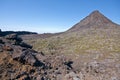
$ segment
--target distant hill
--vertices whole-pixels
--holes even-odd
[[[0,36],[4,36],[10,34],[14,34],[21,35],[34,34],[38,34],[36,32],[32,32],[24,31],[1,31],[0,29]]]
[[[38,39],[43,39],[47,38],[61,34],[62,34],[62,32],[60,33],[49,33],[37,34],[30,34],[20,35],[20,36],[24,41],[29,40],[27,41],[31,40]]]

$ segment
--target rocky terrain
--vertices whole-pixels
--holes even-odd
[[[32,49],[32,46],[29,45],[21,41],[23,40],[15,35],[17,34],[11,34],[3,37],[0,37],[0,79],[3,80],[43,80],[104,80],[119,80],[120,78],[120,60],[119,55],[117,59],[113,59],[111,58],[103,60],[91,59],[83,62],[82,57],[84,57],[88,58],[89,56],[90,55],[83,56],[79,56],[77,55],[73,58],[69,56],[55,54],[47,55],[41,52],[39,53]],[[76,57],[76,61],[75,59]]]
[[[66,56],[56,55],[43,55],[45,54],[41,52],[39,53],[32,49],[32,46],[29,45],[21,41],[23,40],[15,34],[11,34],[9,35],[5,35],[7,36],[0,37],[0,79],[3,80],[17,80],[15,79],[22,80],[44,80],[53,79],[57,79],[57,75],[59,75],[61,76],[60,79],[61,80],[62,76],[67,73],[71,71],[72,71],[72,66],[71,68],[72,61],[67,60],[65,57]]]
[[[14,34],[0,35],[0,80],[120,80],[120,30],[120,26],[114,23],[103,15],[98,11],[95,11],[91,13],[91,14],[75,25],[70,29],[65,32],[58,34],[48,36],[46,33],[46,35],[39,38],[32,38],[34,34],[30,35],[25,35],[21,38],[16,34]],[[2,30],[1,32],[0,30],[0,34],[3,34]],[[30,36],[26,39],[25,36]],[[26,40],[22,40],[22,38],[24,39]],[[26,41],[27,43],[23,42]]]

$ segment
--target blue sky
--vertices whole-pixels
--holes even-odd
[[[0,29],[4,30],[4,31],[8,30],[19,31],[31,31],[41,33],[45,33],[50,32],[54,33],[55,32],[59,32],[64,31],[70,28],[75,24],[91,13],[92,11],[97,10],[98,10],[114,22],[118,24],[120,24],[120,0],[0,0]]]

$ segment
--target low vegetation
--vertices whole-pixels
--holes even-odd
[[[96,30],[90,29],[92,30],[86,30],[84,33],[84,31],[80,33],[79,32],[73,33],[69,33],[65,35],[63,34],[62,36],[62,34],[58,36],[50,37],[51,38],[42,39],[32,40],[36,43],[31,44],[33,45],[35,50],[40,51],[42,51],[46,53],[51,53],[49,52],[53,53],[55,52],[67,54],[73,53],[76,54],[82,54],[94,52],[112,53],[116,53],[120,52],[120,38],[120,34],[119,30],[115,29],[117,30],[112,30],[110,31],[112,32],[108,32],[111,30],[106,29],[107,30],[98,29],[100,30]],[[32,41],[28,42],[31,43],[31,42]],[[72,36],[69,36],[70,35]]]

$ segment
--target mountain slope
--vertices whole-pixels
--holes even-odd
[[[33,40],[35,43],[33,45],[36,50],[41,51],[41,50],[46,52],[45,53],[53,52],[58,53],[68,54],[72,53],[76,54],[75,53],[81,54],[86,53],[96,52],[101,53],[113,53],[120,52],[120,48],[119,50],[120,44],[120,26],[114,23],[103,15],[98,11],[94,11],[88,16],[74,26],[70,29],[63,33],[62,34],[51,37],[50,38],[42,39]],[[30,44],[32,42],[31,40]]]
[[[93,11],[90,15],[86,17],[78,23],[74,25],[71,29],[68,30],[68,32],[79,31],[80,29],[87,28],[108,28],[109,27],[110,28],[118,26],[118,25],[114,23],[102,14],[98,11],[96,10],[97,11]]]
[[[70,29],[63,33],[58,35],[43,39],[39,39],[28,42],[30,43],[32,42],[33,47],[38,51],[43,51],[43,53],[48,54],[55,54],[64,55],[69,59],[73,61],[72,68],[73,66],[74,70],[78,72],[78,75],[83,75],[82,76],[80,76],[80,80],[111,80],[115,79],[116,80],[120,79],[120,56],[120,26],[114,23],[99,12],[98,11],[94,11],[88,16],[82,20]],[[70,79],[65,79],[68,80]],[[74,75],[73,73],[72,75]]]

